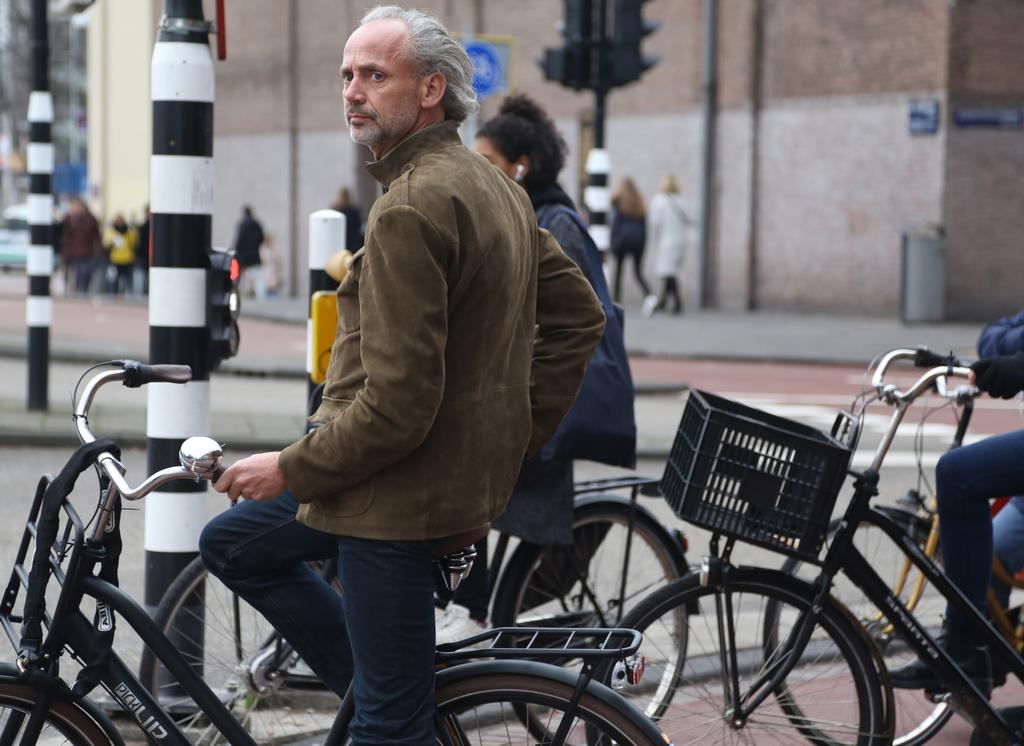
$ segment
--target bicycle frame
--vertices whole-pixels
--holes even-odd
[[[991,649],[1020,680],[1024,682],[1024,663],[1009,644],[905,531],[902,527],[883,512],[869,505],[869,501],[876,493],[878,473],[869,471],[857,479],[853,498],[844,517],[844,525],[837,534],[826,555],[820,580],[827,583],[840,569],[882,611],[896,632],[921,659],[930,663],[940,678],[948,683],[949,696],[975,724],[990,736],[1008,744],[1014,742],[1012,733],[984,696],[937,643],[928,631],[911,613],[853,544],[853,535],[859,524],[866,523],[880,528],[948,602],[969,620]]]
[[[60,506],[67,519],[63,536],[50,552],[50,571],[60,584],[60,593],[41,648],[55,662],[66,647],[76,659],[86,660],[94,639],[93,624],[79,611],[83,597],[91,597],[97,602],[97,609],[106,608],[120,616],[154,652],[158,658],[175,677],[184,692],[188,694],[221,733],[240,746],[255,745],[224,705],[172,643],[156,626],[139,604],[118,587],[93,575],[96,565],[103,558],[104,544],[86,538],[85,525],[66,498]],[[109,651],[98,683],[129,712],[140,729],[154,740],[179,746],[188,746],[191,742],[116,653]],[[18,647],[21,636],[15,626],[19,619],[13,613],[18,587],[27,583],[28,574],[25,565],[38,519],[47,480],[40,482],[0,612],[0,621],[14,648]],[[60,565],[67,556],[67,572]]]
[[[732,708],[731,717],[741,723],[783,682],[804,654],[819,607],[831,590],[832,580],[841,570],[885,616],[892,628],[921,659],[927,661],[945,685],[951,703],[995,743],[1008,745],[1016,743],[1014,734],[985,697],[898,597],[898,592],[883,580],[852,542],[858,526],[868,523],[881,529],[923,576],[921,582],[927,581],[981,633],[982,638],[1013,674],[1024,683],[1024,662],[1004,637],[993,627],[899,523],[869,501],[878,494],[879,469],[908,407],[944,370],[939,366],[925,373],[908,393],[901,393],[881,380],[889,363],[914,351],[898,350],[888,354],[875,372],[874,385],[895,408],[888,429],[876,451],[871,467],[855,475],[854,492],[840,526],[826,552],[818,578],[812,583],[809,609],[795,625],[773,661],[741,697],[735,674],[734,631],[722,626],[723,603],[728,604],[732,598],[717,593],[721,664],[726,680],[723,684]],[[711,543],[712,554],[702,567],[702,576],[707,573],[710,580],[701,579],[706,584],[722,584],[722,572],[728,572],[731,551],[736,540],[729,536],[723,553],[718,551],[719,535],[715,533]],[[953,445],[961,442],[967,423],[962,420]],[[966,376],[966,367],[949,368],[951,373]],[[731,622],[731,610],[724,609]]]

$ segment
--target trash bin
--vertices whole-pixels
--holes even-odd
[[[944,231],[941,226],[930,226],[904,230],[901,239],[901,319],[905,322],[939,322],[945,319],[946,268]]]

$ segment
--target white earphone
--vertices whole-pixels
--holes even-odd
[[[514,180],[517,184],[521,182],[525,174],[525,166],[521,163],[517,163],[515,170]]]

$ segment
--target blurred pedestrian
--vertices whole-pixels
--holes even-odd
[[[67,279],[68,290],[81,294],[88,294],[97,260],[102,252],[101,238],[99,224],[83,200],[75,196],[70,200],[68,212],[62,223],[61,238],[61,255],[66,267],[70,269]]]
[[[661,292],[656,305],[652,307],[645,306],[645,312],[649,314],[657,310],[666,310],[671,299],[673,314],[679,314],[683,308],[683,303],[678,287],[678,272],[683,259],[687,230],[693,223],[686,211],[675,175],[665,174],[662,179],[660,190],[651,201],[648,223],[649,235],[656,276],[662,280]]]
[[[578,265],[605,306],[606,324],[603,337],[591,360],[576,400],[550,444],[524,463],[505,512],[491,523],[494,528],[524,541],[544,545],[573,544],[574,459],[579,458],[627,467],[635,462],[634,392],[618,318],[612,306],[601,264],[601,258],[571,200],[556,181],[566,159],[566,144],[548,114],[526,95],[514,95],[504,99],[497,116],[480,126],[473,148],[526,190],[536,213],[538,225],[551,233],[567,255]],[[478,632],[486,625],[490,597],[486,538],[477,543],[477,559],[470,574],[444,609],[436,614],[437,642],[450,642]],[[612,403],[603,408],[592,406],[592,395]]]
[[[143,209],[143,221],[137,226],[138,243],[135,255],[135,264],[133,272],[132,292],[137,295],[144,296],[148,294],[148,280],[150,245],[150,210],[147,203]]]
[[[243,215],[237,226],[234,249],[240,268],[239,287],[246,288],[251,287],[253,293],[258,300],[266,298],[266,288],[263,275],[260,249],[264,242],[264,234],[261,224],[254,216],[250,206],[246,204],[243,208]]]
[[[264,236],[264,242],[260,249],[262,275],[267,298],[277,297],[283,284],[283,277],[280,258],[274,246],[274,235],[268,231]]]
[[[350,191],[347,187],[341,187],[332,208],[346,216],[346,249],[354,253],[363,246],[363,230],[360,209],[352,203]]]
[[[132,280],[138,237],[137,232],[128,224],[123,213],[116,213],[111,225],[105,232],[103,238],[103,246],[106,253],[107,265],[105,271],[106,293],[117,295],[131,291]]]
[[[623,265],[627,258],[632,260],[635,278],[645,296],[644,309],[653,309],[657,302],[657,297],[651,294],[649,287],[644,279],[642,264],[646,241],[646,212],[643,199],[632,179],[626,178],[621,181],[611,198],[612,207],[611,220],[611,251],[616,261],[614,280],[614,299],[617,304],[621,299],[621,284]]]

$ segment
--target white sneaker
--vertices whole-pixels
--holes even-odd
[[[471,618],[467,608],[457,604],[450,604],[447,609],[443,620],[436,628],[436,643],[440,644],[458,641],[474,636],[488,629],[487,624]]]
[[[435,611],[434,616],[436,629],[440,629],[446,618],[449,606],[443,607],[435,605]]]
[[[652,316],[658,304],[658,299],[656,295],[651,294],[646,296],[643,303],[642,312],[645,317],[649,317]]]

